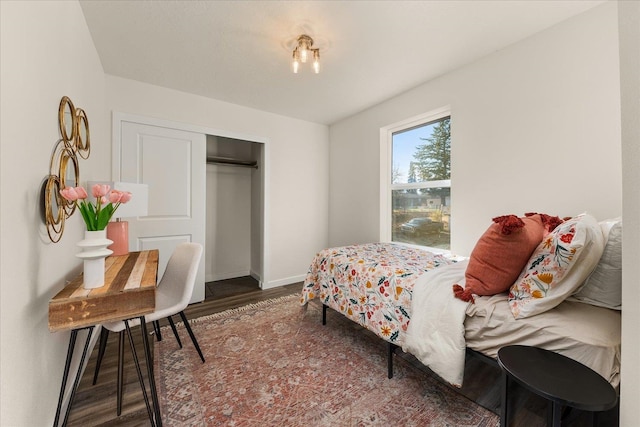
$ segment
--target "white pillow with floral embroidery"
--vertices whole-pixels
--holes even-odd
[[[515,319],[530,317],[553,308],[562,302],[581,286],[595,268],[604,250],[604,237],[600,226],[594,217],[585,213],[564,222],[555,228],[537,247],[516,282],[511,286],[509,294],[509,304]]]

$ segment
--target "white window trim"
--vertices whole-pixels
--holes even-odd
[[[392,184],[391,181],[392,159],[392,138],[394,133],[413,127],[416,127],[451,115],[451,110],[450,106],[445,106],[417,116],[380,128],[380,229],[379,240],[382,242],[391,242],[392,233],[391,226],[392,217],[391,194],[391,189],[403,189],[433,187],[441,187],[446,183],[450,188],[451,180],[433,181],[426,183]]]
[[[428,188],[432,188],[451,187],[451,180],[435,180],[433,181],[420,182],[410,183],[398,183],[392,184],[388,187],[392,190],[417,189]]]

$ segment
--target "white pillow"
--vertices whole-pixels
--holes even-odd
[[[604,238],[600,226],[593,216],[586,213],[570,219],[556,227],[538,246],[518,279],[512,286],[509,293],[509,305],[515,318],[524,318],[533,316],[553,308],[569,297],[580,287],[595,268],[604,250]]]
[[[602,221],[600,224],[607,237],[604,251],[596,267],[584,284],[570,299],[573,300],[616,310],[621,310],[622,298],[622,219],[618,218],[613,220]]]

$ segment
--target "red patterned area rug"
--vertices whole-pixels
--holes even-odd
[[[163,328],[164,341],[155,344],[155,370],[163,420],[166,426],[384,426],[499,426],[498,417],[400,358],[395,358],[394,378],[388,380],[386,369],[386,343],[341,315],[329,315],[327,325],[321,325],[321,307],[315,303],[309,304],[306,310],[299,306],[299,295],[292,295],[192,320],[192,326],[206,359],[203,365],[183,328],[178,327],[184,347],[180,350],[169,328]]]

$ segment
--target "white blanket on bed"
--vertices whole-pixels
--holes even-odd
[[[449,265],[445,265],[435,269],[423,275],[414,285],[411,306],[411,320],[408,326],[403,346],[403,350],[412,354],[446,381],[457,387],[461,387],[463,379],[466,349],[464,324],[466,308],[470,304],[454,297],[452,286],[457,283],[464,288],[465,280],[464,274],[469,260],[465,260]]]

